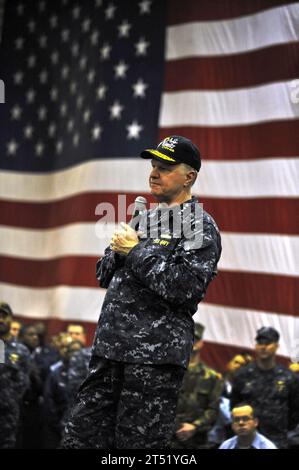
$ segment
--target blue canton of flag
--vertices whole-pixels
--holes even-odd
[[[157,141],[160,98],[163,78],[163,69],[165,8],[163,1],[133,0],[113,2],[109,1],[89,0],[82,2],[64,0],[60,2],[31,0],[6,2],[0,58],[1,67],[0,78],[5,82],[6,103],[0,106],[1,135],[0,142],[1,168],[20,171],[39,172],[65,168],[84,161],[101,158],[122,157],[136,157],[141,150]]]

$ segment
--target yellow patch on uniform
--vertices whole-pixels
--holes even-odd
[[[158,244],[162,246],[168,246],[170,242],[166,240],[156,239],[154,239],[153,242],[154,244]]]
[[[283,391],[285,387],[285,382],[282,380],[278,380],[276,383],[276,387],[278,391]]]
[[[11,353],[13,354],[10,354],[9,358],[10,360],[13,364],[17,363],[19,359],[19,355],[15,353]]]

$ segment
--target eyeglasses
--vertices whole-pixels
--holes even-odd
[[[234,423],[247,422],[254,419],[252,416],[245,416],[235,417],[235,415],[232,419]]]

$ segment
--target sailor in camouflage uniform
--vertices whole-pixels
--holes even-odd
[[[29,352],[25,346],[17,342],[9,337],[10,325],[12,318],[12,312],[10,306],[6,303],[0,301],[0,340],[4,342],[4,362],[0,364],[0,389],[1,393],[0,408],[0,449],[7,448],[15,448],[17,439],[18,430],[20,415],[20,409],[23,396],[26,390],[29,386],[29,360],[30,356]]]
[[[73,400],[81,384],[88,375],[89,364],[91,356],[91,347],[87,347],[79,350],[74,353],[70,359],[68,371],[68,384],[70,401],[74,401]]]
[[[179,136],[172,136],[163,140],[156,149],[143,151],[140,157],[152,159],[152,170],[150,176],[151,192],[159,203],[158,207],[146,213],[141,222],[142,234],[138,237],[136,231],[126,224],[122,224],[122,230],[115,233],[105,255],[97,264],[97,277],[101,287],[108,288],[103,304],[93,346],[88,377],[80,388],[65,431],[63,448],[165,448],[173,432],[177,397],[192,349],[194,324],[192,317],[197,309],[197,305],[203,298],[209,283],[216,274],[216,269],[221,251],[220,235],[214,220],[203,210],[201,221],[197,216],[198,202],[191,195],[191,187],[200,168],[200,155],[196,146],[189,140]],[[192,226],[194,243],[183,234],[177,234],[177,222]],[[165,228],[169,219],[169,229]]]
[[[215,423],[219,412],[219,405],[220,397],[223,387],[223,381],[221,375],[207,366],[201,359],[200,354],[203,345],[202,336],[204,328],[202,324],[195,324],[195,341],[191,358],[188,369],[185,374],[178,401],[176,421],[176,432],[173,440],[172,447],[182,449],[189,449],[208,448],[207,437],[210,430]]]
[[[285,367],[276,363],[275,358],[276,351],[278,347],[279,334],[273,327],[262,327],[257,331],[255,353],[256,351],[256,361],[240,369],[236,374],[234,378],[231,401],[232,408],[239,403],[245,401],[251,404],[254,408],[259,421],[259,431],[269,439],[275,443],[278,448],[288,448],[287,435],[288,430],[293,429],[299,422],[299,382],[297,377]]]

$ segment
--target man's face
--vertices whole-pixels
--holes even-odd
[[[69,325],[67,329],[67,332],[71,337],[73,341],[79,340],[82,344],[85,344],[86,340],[86,339],[83,327],[80,325]]]
[[[12,319],[11,315],[7,315],[5,312],[1,311],[0,312],[0,336],[4,336],[8,334],[10,330],[10,327]]]
[[[10,330],[10,334],[15,338],[17,338],[19,334],[21,326],[21,324],[20,323],[16,321],[12,321],[11,323]]]
[[[274,342],[270,343],[264,340],[261,340],[256,343],[255,348],[256,358],[262,360],[266,360],[272,358],[270,357],[274,357],[278,348],[278,343]]]
[[[171,165],[154,159],[151,161],[152,169],[149,178],[149,183],[151,190],[152,195],[160,202],[165,202],[169,203],[175,200],[176,197],[179,196],[184,189],[184,185],[187,181],[186,176],[186,172],[183,166],[179,164],[177,165]]]
[[[258,420],[253,417],[253,410],[251,406],[240,406],[242,407],[237,407],[232,410],[232,427],[234,431],[237,436],[246,436],[253,433],[256,429],[258,425]]]
[[[72,342],[72,338],[70,334],[64,334],[64,335],[60,340],[58,347],[60,355],[63,360],[68,360],[70,356],[69,353],[69,347]]]
[[[25,331],[22,337],[22,342],[31,349],[35,349],[38,345],[39,347],[39,340],[38,335],[34,327],[28,327]]]

